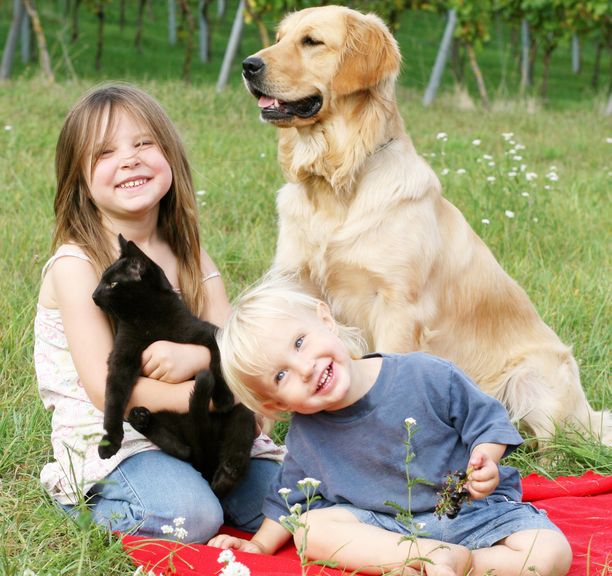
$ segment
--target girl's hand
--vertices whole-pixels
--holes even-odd
[[[498,460],[494,457],[498,454],[490,454],[485,445],[474,447],[471,455],[468,466],[471,470],[469,477],[469,481],[466,485],[470,494],[473,499],[481,499],[489,495],[495,490],[499,483],[499,477]]]
[[[183,344],[166,341],[155,341],[143,351],[141,361],[143,375],[156,380],[174,384],[191,380],[197,372],[210,366],[210,351],[206,347],[194,344]]]
[[[227,535],[221,534],[208,541],[206,545],[224,549],[230,549],[259,554],[263,554],[263,549],[255,542]]]

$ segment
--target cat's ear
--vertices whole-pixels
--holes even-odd
[[[142,257],[145,255],[138,246],[132,241],[127,241],[125,248],[122,252],[122,256],[133,257]]]
[[[128,241],[121,235],[123,234],[119,234],[118,237],[121,255],[125,255],[127,249]]]

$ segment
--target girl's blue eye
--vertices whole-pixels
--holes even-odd
[[[274,380],[277,384],[283,379],[286,374],[287,373],[283,370],[281,370],[275,375]]]
[[[304,337],[299,337],[295,342],[295,348],[298,350],[302,347],[304,339]]]

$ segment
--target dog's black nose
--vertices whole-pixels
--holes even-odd
[[[260,57],[251,56],[242,61],[243,74],[246,79],[250,79],[262,72],[265,67],[265,63]]]

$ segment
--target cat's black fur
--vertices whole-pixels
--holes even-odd
[[[123,417],[135,383],[141,372],[141,354],[151,343],[160,340],[199,344],[207,347],[211,354],[210,370],[205,370],[196,375],[196,383],[190,399],[189,413],[183,414],[167,411],[152,413],[145,407],[132,408],[128,418],[130,424],[166,452],[191,463],[210,483],[218,497],[226,495],[246,473],[250,460],[250,452],[255,432],[254,414],[241,404],[235,405],[233,396],[222,376],[218,348],[215,338],[216,326],[195,317],[175,292],[161,268],[149,258],[132,241],[126,241],[120,234],[119,239],[121,255],[104,273],[93,295],[96,304],[115,319],[116,331],[113,349],[109,356],[105,398],[104,424],[105,434],[98,448],[100,458],[110,458],[119,450],[123,437]],[[216,411],[208,410],[212,399]]]

